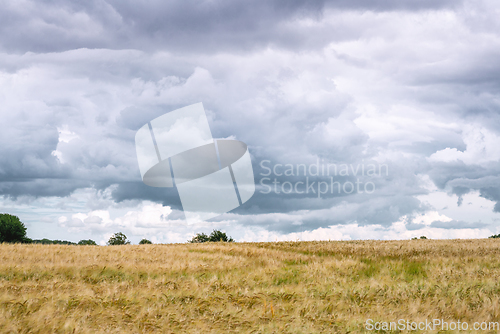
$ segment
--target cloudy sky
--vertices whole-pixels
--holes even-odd
[[[200,1],[183,0],[138,2],[128,0],[48,1],[6,0],[0,13],[0,211],[17,215],[28,226],[28,237],[77,241],[90,238],[102,244],[115,232],[122,231],[136,244],[143,236],[159,243],[186,242],[194,233],[222,229],[239,241],[383,239],[404,239],[424,235],[431,238],[481,238],[500,232],[500,6],[496,0],[339,0],[335,1],[267,0],[238,1],[222,0]],[[235,138],[248,144],[257,186],[255,195],[241,207],[208,222],[186,223],[176,189],[152,188],[142,184],[133,139],[138,128],[164,113],[202,101],[214,138]],[[316,176],[315,167],[336,166],[337,173]],[[297,165],[314,166],[304,174],[298,173]]]

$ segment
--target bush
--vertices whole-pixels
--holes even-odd
[[[51,244],[68,245],[76,245],[76,243],[68,241],[55,240],[51,240],[46,238],[42,239],[36,239],[31,241],[31,243],[38,244]]]
[[[53,244],[53,241],[45,238],[43,239],[36,239],[32,240],[32,243],[37,244]]]
[[[218,230],[214,230],[210,235],[209,237],[209,241],[212,242],[233,242],[234,240],[230,237],[227,236],[226,233],[222,232]]]
[[[94,241],[90,239],[86,240],[80,240],[78,243],[78,245],[96,245],[98,244]]]
[[[219,230],[213,230],[213,232],[208,237],[206,234],[202,233],[198,233],[190,240],[187,242],[193,243],[214,242],[233,242],[234,240],[230,237],[229,237],[223,232]]]
[[[119,233],[115,233],[108,241],[107,244],[110,245],[121,245],[130,244],[130,241],[128,241],[126,235],[125,235],[121,232],[117,232]]]
[[[13,243],[17,242],[22,243],[28,243],[32,240],[26,237],[26,228],[24,224],[20,221],[18,217],[13,215],[7,214],[0,214],[0,243],[4,242]]]
[[[493,235],[488,238],[500,238],[500,234],[496,234],[498,235]]]
[[[206,234],[202,233],[198,233],[188,242],[193,243],[200,243],[207,242],[209,241],[209,237]]]
[[[141,244],[151,244],[153,243],[149,240],[144,238],[138,243]]]

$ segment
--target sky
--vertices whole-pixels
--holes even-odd
[[[287,0],[199,1],[183,0],[138,2],[129,0],[47,1],[5,0],[0,15],[0,211],[16,215],[27,225],[29,237],[77,241],[90,238],[103,245],[114,232],[124,232],[134,244],[145,237],[156,243],[186,242],[196,233],[221,229],[238,241],[408,239],[424,235],[430,238],[483,238],[500,232],[500,20],[500,4],[494,0],[391,0],[313,1]],[[147,122],[167,112],[202,101],[214,138],[237,139],[248,144],[257,190],[251,199],[236,209],[209,221],[187,222],[176,188],[151,188],[142,182],[135,149],[135,132]]]

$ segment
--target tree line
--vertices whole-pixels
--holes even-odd
[[[44,239],[31,239],[26,236],[27,229],[17,216],[6,214],[0,214],[0,243],[15,243],[38,244],[50,244],[73,245],[97,245],[96,241],[89,239],[81,240],[77,243],[68,241]],[[217,242],[233,242],[234,240],[223,232],[215,229],[209,236],[204,233],[197,233],[192,239],[187,241],[190,243]],[[117,232],[111,236],[106,245],[126,245],[131,243],[123,232]],[[153,244],[150,240],[144,238],[138,244]]]

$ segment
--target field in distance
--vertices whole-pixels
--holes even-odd
[[[293,333],[365,333],[366,320],[383,321],[441,319],[446,321],[495,322],[500,320],[500,239],[481,239],[474,240],[349,241],[254,243],[221,243],[158,245],[80,246],[0,244],[0,333]]]

